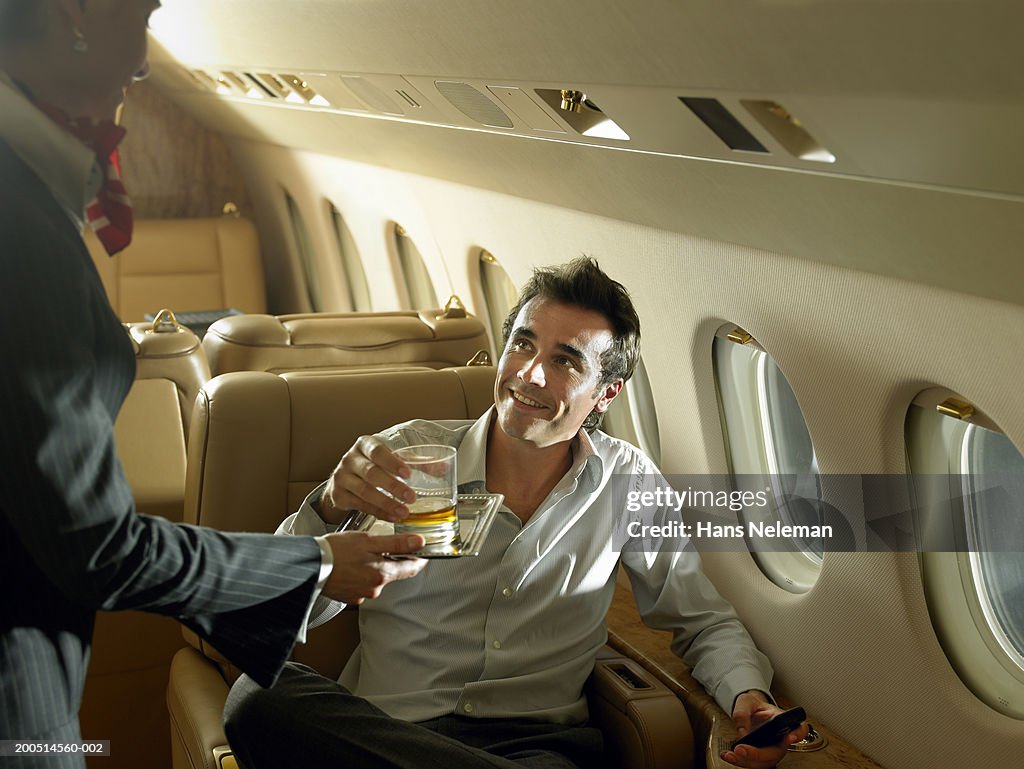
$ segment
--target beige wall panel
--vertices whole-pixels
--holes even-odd
[[[245,216],[253,210],[248,193],[222,138],[199,122],[151,83],[143,82],[132,86],[125,103],[121,122],[129,132],[121,145],[121,157],[125,183],[138,218],[188,218],[220,215],[226,201],[234,202]]]

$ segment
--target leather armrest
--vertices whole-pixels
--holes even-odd
[[[216,665],[192,647],[184,647],[172,659],[167,696],[167,703],[171,722],[172,762],[174,769],[221,769],[221,763],[215,755],[215,749],[224,749],[228,744],[223,728],[223,710],[229,689]]]
[[[603,732],[611,764],[626,769],[686,769],[694,765],[694,738],[686,713],[680,701],[669,689],[638,665],[606,648],[598,657],[587,686],[591,719]]]

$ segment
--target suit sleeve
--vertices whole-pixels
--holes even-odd
[[[271,682],[288,654],[315,587],[322,555],[313,538],[276,538],[271,535],[230,535],[137,514],[114,446],[113,419],[133,372],[117,354],[117,328],[96,274],[69,222],[23,221],[33,215],[23,209],[21,218],[9,213],[0,214],[4,274],[0,298],[0,509],[25,551],[51,583],[71,601],[91,609],[142,609],[175,616],[211,640],[219,650],[263,684]]]

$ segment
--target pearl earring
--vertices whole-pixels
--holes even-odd
[[[82,54],[87,54],[89,50],[89,47],[84,34],[79,29],[75,28],[73,32],[75,39],[72,45],[72,49],[75,53]]]

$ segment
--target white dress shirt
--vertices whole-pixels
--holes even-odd
[[[605,617],[612,599],[618,564],[625,565],[641,615],[649,626],[673,631],[672,647],[727,713],[738,693],[750,689],[768,690],[772,670],[728,605],[701,571],[699,555],[689,548],[682,552],[617,552],[612,533],[628,524],[624,495],[627,484],[611,482],[615,473],[644,477],[644,485],[666,483],[648,458],[635,447],[598,431],[589,436],[582,430],[573,442],[573,465],[525,525],[505,507],[500,512],[478,557],[433,560],[418,577],[388,585],[378,599],[365,602],[360,609],[361,643],[340,676],[340,683],[397,718],[419,721],[453,713],[476,717],[532,718],[571,724],[587,719],[587,706],[581,689],[607,636]],[[485,491],[487,433],[494,413],[493,408],[477,421],[416,421],[397,426],[379,435],[391,448],[424,443],[456,445],[460,493]],[[310,504],[321,492],[317,488],[280,527],[277,533],[321,535],[334,527],[321,520]],[[322,599],[313,615],[338,608]]]
[[[0,124],[0,137],[36,174],[46,184],[69,217],[81,231],[83,225],[85,207],[96,195],[103,181],[103,171],[96,159],[95,153],[37,109],[15,85],[7,74],[0,70],[0,115],[4,116]]]

